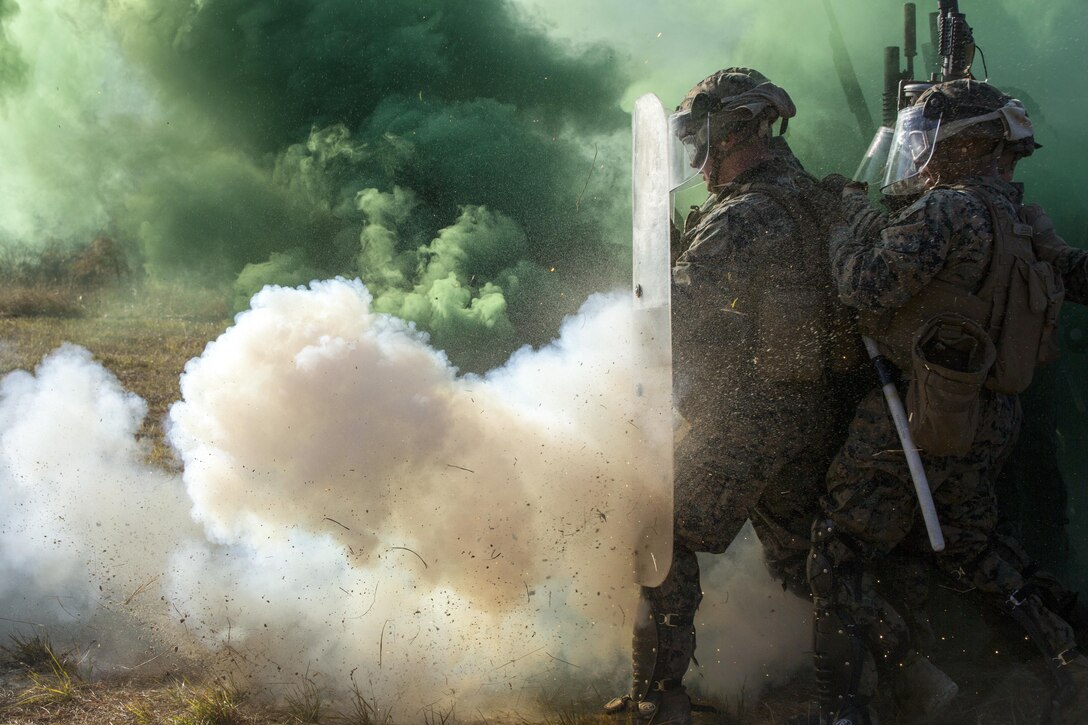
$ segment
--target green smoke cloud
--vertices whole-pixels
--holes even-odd
[[[293,236],[307,263],[328,273],[357,274],[372,287],[378,308],[415,322],[458,362],[478,369],[498,362],[520,343],[546,340],[562,314],[571,312],[594,276],[620,280],[614,260],[625,252],[601,223],[612,201],[579,197],[579,182],[593,163],[586,145],[572,140],[568,134],[595,135],[621,128],[627,122],[617,103],[625,84],[604,50],[574,57],[524,25],[506,3],[487,2],[451,7],[432,2],[403,3],[391,8],[355,3],[246,3],[210,2],[178,26],[182,36],[166,54],[148,56],[162,82],[182,93],[202,93],[218,121],[258,151],[278,153],[278,181],[311,209],[327,210],[340,225],[321,234],[301,234],[268,215],[272,226]],[[410,212],[395,212],[393,229],[373,205],[374,193],[411,199]],[[533,317],[527,291],[552,292],[565,286]],[[556,267],[562,270],[562,285],[531,284]],[[264,240],[277,250],[284,243],[266,233]],[[245,268],[248,278],[265,268],[261,264]],[[313,227],[321,222],[290,213]],[[253,259],[257,250],[247,250],[239,259]],[[276,209],[291,209],[274,199]]]
[[[11,42],[5,27],[6,20],[19,11],[19,7],[15,0],[0,0],[0,98],[8,88],[18,88],[26,81],[26,64],[18,50]]]
[[[362,248],[359,259],[360,276],[375,295],[374,309],[398,315],[431,332],[434,343],[456,358],[476,352],[479,362],[490,367],[503,361],[483,351],[509,349],[519,338],[508,314],[508,301],[504,290],[518,288],[519,274],[510,266],[520,264],[523,273],[534,266],[520,256],[528,241],[524,230],[511,218],[482,206],[464,206],[455,223],[440,230],[431,242],[417,244],[410,252],[396,252],[414,239],[409,227],[402,231],[418,205],[418,196],[397,186],[392,194],[369,188],[359,194],[357,204],[369,219],[361,234]]]
[[[496,0],[454,4],[425,0],[381,4],[336,0],[207,0],[200,2],[137,0],[74,4],[56,0],[17,4],[2,0],[0,12],[0,89],[6,108],[0,132],[0,242],[86,241],[105,231],[126,245],[154,277],[196,272],[232,287],[239,301],[263,282],[293,283],[307,276],[361,276],[386,308],[412,320],[454,350],[456,328],[476,341],[493,340],[484,358],[498,358],[520,343],[544,341],[587,292],[626,282],[628,139],[624,111],[641,92],[654,91],[670,106],[697,80],[726,65],[753,65],[790,90],[799,108],[789,139],[807,166],[817,173],[852,172],[867,142],[844,103],[832,61],[825,4],[804,0],[711,2],[686,0],[664,9],[651,3]],[[1064,72],[1070,58],[1083,56],[1086,32],[1078,3],[1066,0],[1037,11],[1012,0],[962,0],[997,84],[1023,90],[1046,148],[1023,165],[1022,178],[1074,239],[1085,236],[1084,197],[1077,178],[1087,159],[1079,139],[1088,79]],[[873,116],[878,118],[883,46],[901,43],[901,3],[894,0],[831,0]],[[365,200],[399,196],[403,215],[386,218]],[[428,313],[419,299],[460,304],[457,316]],[[920,43],[933,4],[919,3]],[[454,360],[466,366],[481,365],[458,353]]]
[[[619,103],[628,81],[605,45],[555,43],[506,0],[451,4],[430,0],[381,4],[349,1],[208,0],[196,4],[135,0],[69,7],[58,0],[44,0],[17,13],[12,2],[0,3],[0,21],[10,17],[10,38],[0,35],[0,81],[25,113],[5,120],[0,150],[15,162],[0,191],[10,191],[0,210],[0,242],[86,241],[103,231],[120,239],[155,278],[194,273],[232,286],[237,305],[264,282],[299,283],[307,277],[360,276],[371,285],[383,308],[418,323],[465,368],[499,360],[523,342],[543,342],[590,291],[622,282],[626,245],[626,116]],[[412,198],[410,218],[386,220],[366,203],[367,193]]]
[[[487,98],[515,108],[553,132],[573,122],[581,128],[611,129],[624,118],[616,103],[626,85],[607,49],[582,49],[576,56],[527,25],[509,3],[499,0],[452,4],[431,0],[411,0],[394,3],[362,3],[351,0],[303,0],[291,3],[247,0],[213,0],[164,11],[160,3],[147,3],[141,18],[151,28],[131,44],[165,84],[197,99],[200,105],[238,127],[241,140],[272,152],[308,133],[311,128],[341,123],[353,128],[363,125],[388,96],[407,95],[445,104]]]

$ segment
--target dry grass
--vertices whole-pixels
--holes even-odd
[[[36,316],[73,317],[81,316],[86,311],[81,295],[69,289],[47,284],[17,283],[15,284],[0,284],[0,315],[7,317],[32,317]]]
[[[116,677],[96,680],[81,677],[74,652],[59,652],[40,632],[32,637],[11,636],[9,645],[0,648],[0,722],[4,725],[28,725],[32,723],[51,723],[70,725],[101,725],[105,723],[148,725],[280,725],[292,721],[287,714],[271,710],[254,701],[228,677],[193,681],[176,673],[153,677]]]
[[[230,681],[218,681],[192,689],[183,683],[178,689],[178,697],[182,706],[181,711],[170,716],[168,722],[172,725],[245,725],[252,720],[243,708],[247,700],[247,694]]]
[[[92,316],[71,317],[44,315],[25,317],[0,317],[0,375],[18,369],[33,370],[44,357],[66,341],[87,348],[100,363],[116,375],[124,387],[142,397],[148,404],[149,411],[139,434],[151,442],[150,463],[169,468],[177,467],[172,454],[163,441],[163,421],[170,405],[180,398],[179,378],[186,362],[200,354],[209,341],[218,336],[229,324],[223,302],[217,312],[207,299],[198,297],[196,314],[183,313],[183,292],[167,293],[163,287],[159,294],[148,293],[154,301],[147,309],[133,301],[114,301]]]
[[[322,722],[326,708],[324,698],[316,683],[310,677],[304,677],[302,681],[294,686],[285,698],[288,713],[291,723],[297,723],[301,725],[316,725]]]
[[[15,666],[30,670],[34,670],[47,665],[55,658],[52,646],[40,633],[29,636],[24,636],[16,633],[9,636],[9,644],[0,648],[10,666]]]
[[[79,682],[72,659],[68,653],[59,653],[39,634],[27,639],[12,634],[11,639],[13,646],[4,648],[13,663],[22,668],[29,683],[22,691],[12,696],[12,703],[15,707],[48,709],[68,702],[73,698]]]
[[[433,725],[642,725],[633,719],[603,716],[598,698],[564,699],[557,693],[537,704],[543,715],[528,716],[520,712],[463,714],[449,706],[438,706],[415,713],[407,719],[394,719],[381,704],[366,698],[356,688],[354,702],[330,704],[311,680],[303,678],[291,688],[285,702],[275,709],[262,704],[259,693],[247,693],[228,680],[190,680],[174,674],[156,678],[117,678],[98,681],[81,680],[71,669],[70,659],[57,655],[49,665],[33,670],[14,665],[13,648],[7,647],[8,663],[0,663],[0,722],[4,725],[29,725],[35,723],[82,725],[118,724],[157,725],[389,725],[399,721]],[[959,680],[966,685],[953,709],[941,722],[947,725],[1002,725],[1037,721],[1041,695],[1047,690],[1046,674],[1036,667],[1007,662],[1000,667],[989,666]],[[785,725],[792,716],[806,714],[816,694],[810,672],[803,672],[792,681],[754,697],[743,691],[721,701],[704,702],[717,710],[695,712],[695,725]],[[39,641],[30,648],[37,653],[52,651],[47,642]],[[884,713],[881,722],[897,723],[893,713]]]
[[[0,699],[0,721],[7,725],[53,724],[62,725],[104,725],[108,723],[142,725],[280,725],[289,722],[285,716],[248,700],[243,693],[232,690],[229,685],[213,682],[195,686],[175,678],[111,680],[95,682],[76,681],[67,699],[50,702],[21,702],[19,698],[34,690],[23,681],[10,681],[5,687],[15,695]]]

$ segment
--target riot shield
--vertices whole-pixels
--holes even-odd
[[[633,114],[633,312],[637,381],[635,393],[638,397],[635,426],[639,437],[639,459],[634,467],[639,500],[632,506],[629,524],[635,532],[634,569],[636,582],[644,586],[657,586],[664,580],[671,562],[673,530],[673,461],[671,304],[669,131],[667,115],[659,99],[652,93],[637,98]]]

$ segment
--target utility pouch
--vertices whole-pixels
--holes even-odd
[[[1049,263],[1016,257],[1012,261],[1003,318],[996,333],[997,357],[989,387],[1000,392],[1016,394],[1029,387],[1036,366],[1056,359],[1058,355],[1057,328],[1058,316],[1065,292],[1061,278]]]
[[[978,424],[981,390],[997,357],[995,345],[982,326],[966,317],[952,313],[944,313],[931,318],[916,333],[911,350],[911,379],[907,394],[907,407],[909,426],[916,445],[930,455],[962,455],[968,452],[974,440]]]

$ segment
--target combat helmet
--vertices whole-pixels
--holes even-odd
[[[989,138],[1012,142],[1034,137],[1032,124],[1022,103],[988,83],[971,79],[961,79],[933,85],[916,99],[914,106],[922,107],[924,118],[939,121],[941,126],[937,135],[937,142],[955,136],[970,138]]]
[[[899,115],[889,157],[884,192],[892,195],[918,193],[922,187],[922,172],[931,161],[940,143],[952,138],[994,140],[993,147],[984,153],[996,159],[1008,145],[1016,144],[1018,149],[1030,149],[1025,155],[1035,148],[1032,124],[1022,103],[987,83],[970,79],[959,79],[934,85],[918,96],[911,107],[902,110]]]
[[[746,131],[753,136],[771,137],[774,121],[781,120],[779,133],[785,133],[788,119],[796,115],[796,108],[788,93],[758,71],[743,67],[731,67],[716,72],[696,84],[683,98],[670,119],[671,137],[681,142],[684,153],[677,155],[674,161],[674,187],[698,174],[707,161],[712,144],[730,132]]]

